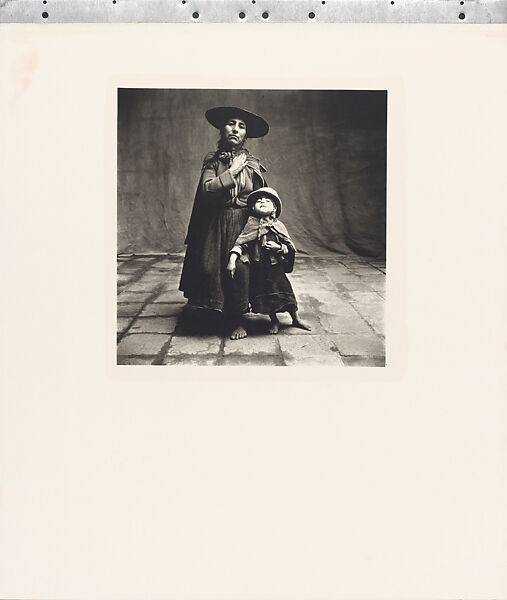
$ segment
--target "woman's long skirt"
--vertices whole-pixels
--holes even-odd
[[[246,223],[249,214],[245,208],[233,207],[223,207],[225,208],[212,218],[208,229],[200,240],[195,241],[187,247],[180,283],[180,289],[188,300],[191,306],[215,310],[222,312],[231,310],[231,279],[226,270],[230,251]]]

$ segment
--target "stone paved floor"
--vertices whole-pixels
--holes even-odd
[[[278,365],[385,366],[384,317],[385,289],[385,260],[367,260],[356,256],[320,257],[298,256],[294,272],[289,276],[299,303],[299,314],[313,326],[310,332],[290,327],[289,315],[279,315],[282,326],[278,336],[267,334],[269,317],[259,315],[249,315],[247,339],[233,341],[215,331],[191,333],[181,316],[185,303],[182,293],[177,290],[182,263],[182,256],[118,257],[117,363],[123,365]]]

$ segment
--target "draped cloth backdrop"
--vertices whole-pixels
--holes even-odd
[[[387,91],[295,90],[129,89],[118,89],[118,172],[117,182],[118,253],[182,252],[188,222],[204,156],[216,148],[219,132],[205,121],[204,111],[212,106],[229,105],[242,107],[261,115],[270,123],[270,132],[265,138],[248,140],[246,146],[266,166],[266,181],[280,193],[284,208],[282,218],[300,252],[315,255],[339,253],[355,253],[368,256],[385,256],[386,234],[386,169]]]

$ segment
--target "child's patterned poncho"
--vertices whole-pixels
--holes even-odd
[[[243,230],[237,239],[235,244],[231,251],[239,255],[243,262],[255,261],[253,262],[259,262],[261,258],[261,253],[269,239],[281,244],[282,248],[278,253],[270,253],[270,260],[271,264],[284,263],[284,271],[288,273],[292,272],[294,263],[294,257],[296,249],[284,224],[279,220],[273,217],[265,217],[259,218],[250,216]]]

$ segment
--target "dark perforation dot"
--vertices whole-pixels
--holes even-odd
[[[47,0],[43,0],[43,4],[47,4]]]
[[[256,0],[251,0],[252,4],[255,4],[256,2]]]
[[[262,14],[262,18],[264,19],[268,19],[269,17],[269,13],[267,12],[263,12]]]
[[[311,19],[315,18],[315,13],[311,12],[308,15],[309,18]]]
[[[464,5],[464,1],[462,0],[460,1],[460,5]]]
[[[459,15],[459,19],[462,20],[466,19],[465,18],[465,14],[464,13],[460,13]]]
[[[46,19],[47,19],[49,15],[48,14],[47,12],[43,12],[42,15],[43,18]]]
[[[192,15],[192,16],[194,19],[198,19],[199,18],[199,14],[198,12],[194,12]]]
[[[244,19],[246,15],[245,14],[244,12],[240,12],[239,14],[239,18],[242,19]]]
[[[322,5],[324,5],[326,4],[326,0],[322,0],[321,4],[322,2]]]
[[[182,4],[186,4],[186,0],[182,0],[181,4],[182,2]]]
[[[394,0],[391,0],[390,4],[393,5],[394,5]]]
[[[116,4],[116,0],[112,0],[112,3],[115,4]]]

